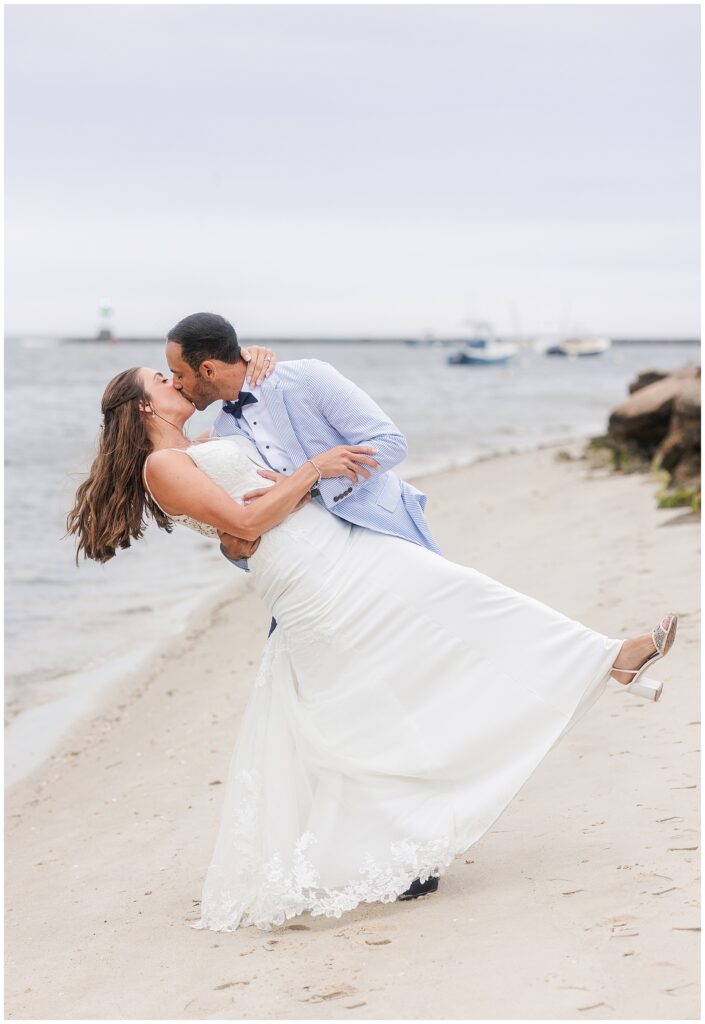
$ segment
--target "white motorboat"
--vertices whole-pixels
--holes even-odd
[[[611,348],[611,339],[604,336],[575,336],[564,339],[557,343],[550,346],[545,350],[545,354],[578,357],[593,356],[602,354]]]
[[[460,345],[456,351],[449,356],[447,362],[451,365],[497,365],[507,363],[519,353],[519,345],[492,337],[478,337],[467,340]]]

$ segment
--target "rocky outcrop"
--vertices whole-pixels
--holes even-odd
[[[654,466],[669,472],[671,486],[683,489],[696,487],[700,491],[701,465],[701,398],[700,379],[686,381],[684,387],[674,402],[668,430],[655,455]]]
[[[700,378],[700,365],[693,363],[687,363],[674,371],[664,371],[653,369],[646,370],[639,373],[634,381],[629,384],[628,389],[630,394],[647,386],[670,376],[692,378]]]
[[[667,376],[635,391],[610,414],[608,426],[608,435],[617,443],[630,443],[637,448],[641,447],[647,457],[653,456],[656,449],[667,433],[674,404],[688,380],[674,376]]]
[[[700,457],[700,420],[701,404],[700,365],[689,363],[672,372],[649,370],[642,372],[629,386],[630,396],[610,414],[607,434],[591,440],[586,453],[593,464],[609,465],[621,471],[660,471],[664,485],[660,497],[661,505],[688,504],[699,509],[701,480]]]
[[[630,383],[628,387],[630,394],[662,379],[670,375],[665,371],[651,370],[647,370],[639,373],[636,379]]]

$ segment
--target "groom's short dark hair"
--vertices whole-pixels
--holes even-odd
[[[214,359],[229,363],[236,363],[240,357],[240,348],[234,328],[225,318],[216,314],[201,312],[187,316],[168,332],[167,340],[178,343],[182,349],[183,358],[196,373],[205,359]]]

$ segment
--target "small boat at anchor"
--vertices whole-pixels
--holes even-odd
[[[456,351],[449,355],[447,361],[449,365],[499,365],[504,364],[515,358],[519,351],[519,345],[492,337],[480,337],[467,340],[460,345]]]
[[[545,349],[545,355],[553,355],[579,357],[594,356],[602,354],[611,348],[611,339],[604,336],[577,336],[564,339]]]

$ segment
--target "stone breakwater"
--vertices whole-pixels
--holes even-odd
[[[687,506],[694,511],[700,511],[701,490],[701,366],[694,363],[687,363],[671,372],[650,369],[642,372],[629,384],[629,396],[610,413],[606,434],[591,438],[585,453],[592,466],[606,466],[621,472],[652,472],[661,485],[658,495],[659,507]]]

